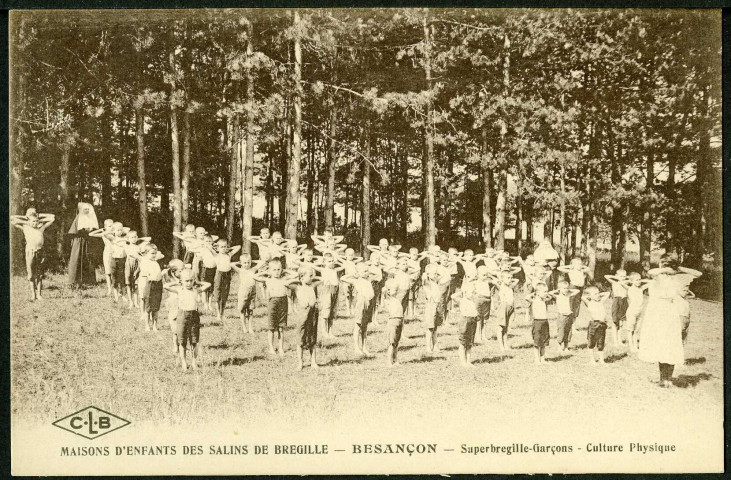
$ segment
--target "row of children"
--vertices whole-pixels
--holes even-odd
[[[519,282],[515,275],[522,273],[537,363],[543,363],[549,336],[547,304],[555,303],[557,311],[557,344],[566,351],[582,302],[590,314],[588,342],[592,363],[602,361],[607,325],[603,302],[610,292],[601,293],[596,286],[588,286],[589,271],[578,257],[565,266],[558,266],[558,256],[549,244],[544,244],[524,260],[490,248],[483,254],[451,248],[445,252],[435,245],[422,253],[413,248],[406,254],[383,238],[378,245],[368,246],[371,258],[366,262],[330,231],[312,237],[314,249],[265,230],[248,239],[258,246],[259,260],[255,262],[245,253],[237,263],[231,260],[241,246],[229,247],[227,241],[208,234],[204,228],[191,225],[173,235],[182,240],[186,249],[184,261],[173,260],[164,271],[158,263],[162,256],[151,242],[117,222],[106,220],[103,227],[88,234],[105,240],[103,260],[109,293],[140,309],[147,329],[156,329],[163,287],[171,293],[168,310],[176,348],[185,368],[185,347],[190,344],[195,365],[200,323],[197,307],[198,302],[221,318],[226,307],[233,271],[239,272],[238,308],[244,332],[252,332],[253,307],[257,298],[267,306],[269,352],[283,354],[283,332],[290,311],[296,312],[299,334],[298,367],[302,369],[303,351],[308,350],[315,367],[318,324],[322,326],[324,336],[329,338],[341,297],[345,303],[346,315],[352,319],[355,351],[369,356],[366,340],[369,322],[378,322],[377,315],[382,306],[388,316],[388,365],[397,365],[398,348],[405,316],[415,316],[417,296],[424,300],[425,347],[428,353],[438,351],[437,330],[459,307],[459,363],[470,366],[472,344],[484,341],[487,322],[494,311],[497,341],[502,350],[511,349],[507,341],[508,329],[515,314],[515,289]],[[638,321],[648,283],[637,273],[627,274],[622,270],[607,276],[613,294],[611,327],[617,345],[619,330],[625,331],[630,348],[637,349]],[[25,216],[12,216],[11,222],[23,230],[26,238],[26,260],[34,298],[39,297],[41,283],[38,266],[44,231],[55,217],[29,209]],[[679,300],[685,335],[689,308]],[[681,296],[691,295],[686,287]]]

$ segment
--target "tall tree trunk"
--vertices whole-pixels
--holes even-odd
[[[302,115],[302,56],[301,39],[297,33],[294,40],[294,84],[293,107],[294,111],[292,145],[292,156],[290,164],[290,177],[288,181],[288,187],[286,220],[284,236],[290,239],[297,239],[300,175],[301,155]],[[299,11],[294,11],[294,30],[300,29],[300,18]]]
[[[524,210],[525,214],[526,232],[526,244],[531,252],[534,250],[534,240],[533,229],[534,231],[533,199],[528,202],[523,202]]]
[[[370,211],[371,203],[370,193],[371,193],[370,183],[371,175],[371,149],[372,139],[369,121],[365,137],[365,155],[367,160],[362,161],[361,164],[363,167],[362,199],[361,214],[361,254],[365,260],[369,258],[369,252],[367,247],[370,243],[371,229]]]
[[[422,220],[425,223],[424,228],[424,245],[426,249],[436,243],[435,207],[434,178],[433,129],[433,112],[431,102],[429,99],[426,106],[426,115],[424,132],[425,134],[425,157],[424,161],[425,165],[424,178],[425,182],[424,203],[425,210],[424,214],[426,218]],[[432,27],[429,22],[428,13],[423,19],[424,47],[423,53],[424,57],[424,66],[426,85],[427,89],[431,90],[432,86],[431,58],[432,52]]]
[[[183,151],[182,155],[183,159],[182,168],[181,189],[182,209],[182,223],[187,224],[189,220],[189,212],[190,196],[189,192],[190,178],[190,144],[191,136],[190,113],[188,108],[186,108],[183,114]]]
[[[57,252],[61,260],[65,257],[64,245],[65,247],[64,235],[69,229],[68,219],[70,215],[69,189],[70,171],[70,153],[74,143],[73,138],[70,134],[63,142],[61,146],[61,162],[60,166],[59,195],[60,214],[57,219]]]
[[[144,125],[145,119],[142,105],[138,105],[135,110],[136,124],[137,158],[138,190],[138,197],[140,221],[140,225],[142,236],[149,236],[147,204],[147,190],[146,185],[145,162],[144,137]]]
[[[522,223],[523,212],[522,197],[523,193],[522,184],[522,174],[520,170],[515,177],[516,185],[515,210],[516,219],[515,228],[515,237],[518,255],[522,255],[523,247],[523,232]]]
[[[25,140],[27,136],[27,124],[20,121],[23,117],[23,111],[26,106],[25,91],[25,77],[22,73],[20,68],[14,68],[10,75],[12,99],[10,104],[12,116],[9,132],[10,162],[10,210],[9,215],[24,214],[21,210],[23,206],[23,191],[25,184],[25,175],[24,171],[26,159],[25,150]],[[16,229],[11,229],[17,231],[10,235],[11,245],[11,256],[14,272],[20,271],[23,263],[20,259],[22,258],[23,242]],[[12,42],[12,49],[20,49],[16,42]],[[61,227],[57,225],[56,230],[61,231]],[[13,24],[21,22],[11,22],[11,29]]]
[[[244,164],[242,196],[242,202],[243,206],[242,213],[242,244],[244,253],[251,254],[251,245],[248,237],[252,235],[253,209],[253,178],[255,147],[254,143],[255,141],[254,129],[255,125],[255,81],[253,69],[249,67],[246,73],[247,84],[246,91],[247,101],[249,104],[249,109],[247,114],[246,133],[246,155]],[[247,58],[253,57],[253,27],[250,22],[248,29],[249,39],[247,46]],[[270,205],[270,195],[269,190],[271,187],[271,157],[267,174],[267,209]]]
[[[640,259],[645,271],[649,270],[650,266],[652,249],[652,237],[653,211],[652,204],[648,202],[643,213],[642,226],[640,241]],[[646,190],[648,194],[653,191],[654,179],[654,152],[651,148],[647,155],[646,168]]]
[[[483,224],[482,227],[482,239],[485,247],[493,248],[493,237],[492,233],[493,229],[491,211],[492,209],[491,204],[493,192],[492,191],[492,181],[491,168],[488,159],[488,151],[487,126],[483,126],[482,131],[482,146],[481,171],[483,182],[482,209]]]
[[[334,226],[335,182],[336,169],[335,148],[335,142],[337,113],[334,95],[331,98],[331,106],[329,114],[329,133],[327,153],[327,184],[325,214],[325,228],[332,230]]]
[[[505,248],[505,232],[507,192],[507,163],[503,157],[501,164],[498,181],[498,195],[495,207],[496,213],[495,223],[496,237],[495,248],[502,250]],[[507,98],[510,88],[510,40],[506,33],[504,40],[503,87],[503,96]],[[501,129],[500,133],[501,137],[502,155],[505,155],[506,150],[505,148],[507,129],[507,122],[505,118],[501,118]]]
[[[564,262],[566,262],[567,250],[567,223],[566,200],[566,184],[565,186],[566,171],[564,162],[561,159],[560,168],[560,242],[560,248],[559,248],[561,256]]]
[[[229,170],[228,189],[226,203],[226,233],[229,244],[232,244],[235,227],[236,211],[236,191],[238,183],[239,160],[240,154],[240,127],[238,114],[234,114],[232,121],[229,164]]]
[[[711,239],[708,230],[709,211],[705,196],[708,191],[708,181],[712,163],[712,156],[710,144],[710,138],[713,125],[709,114],[712,100],[709,87],[705,85],[702,91],[703,95],[701,101],[701,115],[702,119],[699,140],[698,156],[696,164],[696,178],[694,186],[695,194],[695,213],[694,217],[696,221],[695,229],[697,241],[692,243],[692,265],[701,267],[703,254],[714,251],[714,243]]]
[[[171,141],[172,157],[173,195],[174,199],[173,206],[173,227],[174,231],[182,231],[182,198],[180,172],[180,161],[179,132],[177,116],[177,108],[172,102],[170,106]],[[180,242],[177,237],[173,237],[173,254],[174,258],[180,258]],[[171,70],[175,71],[175,64],[174,53],[170,53],[169,59]],[[176,90],[174,80],[170,88],[173,94]]]
[[[399,156],[400,160],[400,179],[402,187],[401,214],[401,223],[402,232],[401,234],[404,242],[408,239],[408,226],[410,218],[409,197],[408,159],[408,155],[406,149],[402,148]]]
[[[314,203],[315,181],[316,183],[315,173],[313,139],[311,133],[307,139],[307,144],[308,148],[307,155],[307,182],[306,201],[307,205],[306,218],[306,226],[307,238],[311,237],[311,235],[317,233],[313,228],[314,226],[314,213],[316,209]]]

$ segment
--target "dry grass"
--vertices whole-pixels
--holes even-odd
[[[407,320],[400,350],[401,367],[389,370],[385,365],[385,335],[382,327],[371,325],[368,341],[375,358],[361,359],[352,353],[349,321],[341,316],[335,323],[336,340],[320,349],[321,370],[294,372],[293,331],[286,331],[287,357],[282,360],[266,355],[262,308],[257,308],[254,336],[241,333],[233,297],[222,325],[210,316],[204,316],[201,337],[203,369],[183,374],[174,364],[169,330],[164,319],[160,333],[145,332],[135,314],[114,304],[100,285],[79,296],[61,286],[62,276],[47,280],[46,300],[28,303],[25,282],[20,277],[12,278],[12,410],[14,417],[45,422],[91,404],[133,420],[142,419],[162,424],[194,424],[229,418],[240,418],[243,424],[271,420],[294,428],[313,422],[384,422],[396,417],[414,424],[436,421],[468,426],[477,419],[488,423],[514,417],[526,422],[544,422],[539,406],[554,408],[558,398],[568,408],[555,410],[549,422],[563,428],[601,408],[601,424],[656,422],[658,409],[698,421],[722,419],[723,363],[722,304],[698,300],[691,301],[692,323],[686,354],[689,363],[675,375],[678,388],[665,391],[648,382],[648,376],[656,376],[656,366],[640,362],[608,340],[608,365],[603,367],[587,365],[585,311],[577,323],[572,347],[566,355],[556,351],[553,339],[546,366],[533,366],[530,327],[521,307],[509,334],[515,350],[506,356],[498,352],[495,340],[474,348],[475,368],[468,372],[456,366],[457,326],[447,325],[440,336],[442,352],[432,358],[422,356],[422,330],[417,320]]]

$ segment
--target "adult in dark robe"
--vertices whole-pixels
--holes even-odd
[[[89,253],[89,232],[99,228],[97,218],[93,206],[87,203],[79,203],[76,216],[69,230],[67,235],[72,238],[71,251],[68,266],[68,280],[72,287],[77,288],[83,286],[96,284],[96,273],[92,265]]]

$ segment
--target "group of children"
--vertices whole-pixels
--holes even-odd
[[[270,354],[284,356],[284,330],[291,316],[297,320],[297,369],[303,369],[305,351],[309,353],[311,366],[316,369],[318,338],[331,338],[333,323],[342,304],[352,324],[353,347],[358,354],[368,356],[367,337],[369,323],[379,323],[379,312],[385,312],[385,326],[388,338],[387,365],[398,365],[398,352],[405,318],[416,317],[417,298],[423,301],[421,320],[424,330],[426,355],[439,351],[438,330],[446,322],[458,324],[459,336],[458,363],[471,368],[472,345],[486,341],[488,327],[492,325],[501,351],[511,350],[507,334],[516,314],[516,290],[521,282],[530,320],[536,363],[544,364],[546,348],[549,344],[549,304],[556,304],[556,341],[561,352],[567,350],[582,304],[590,315],[587,337],[591,363],[603,363],[607,328],[613,332],[615,346],[625,340],[634,351],[637,347],[637,333],[648,280],[621,270],[606,277],[612,292],[603,292],[591,283],[590,270],[576,257],[568,265],[558,266],[558,255],[551,247],[542,246],[525,259],[489,248],[482,254],[432,246],[422,253],[413,247],[407,253],[384,239],[368,247],[370,259],[364,260],[330,231],[312,237],[313,248],[265,229],[248,240],[257,246],[259,260],[244,252],[234,261],[242,246],[229,246],[227,241],[191,224],[173,235],[182,241],[186,251],[183,260],[171,260],[165,270],[159,266],[162,255],[148,237],[139,237],[136,232],[112,220],[106,220],[103,227],[89,234],[104,241],[103,261],[109,295],[129,307],[138,308],[146,329],[156,330],[163,289],[169,293],[167,305],[175,352],[184,371],[188,366],[187,351],[196,370],[200,332],[200,309],[223,319],[234,271],[238,274],[237,308],[244,333],[252,333],[253,310],[257,303],[267,305],[267,343]],[[26,261],[34,298],[40,298],[41,278],[38,267],[45,229],[55,217],[29,209],[25,216],[12,216],[11,222],[23,230],[26,240]],[[609,324],[603,302],[612,294],[611,320]]]

